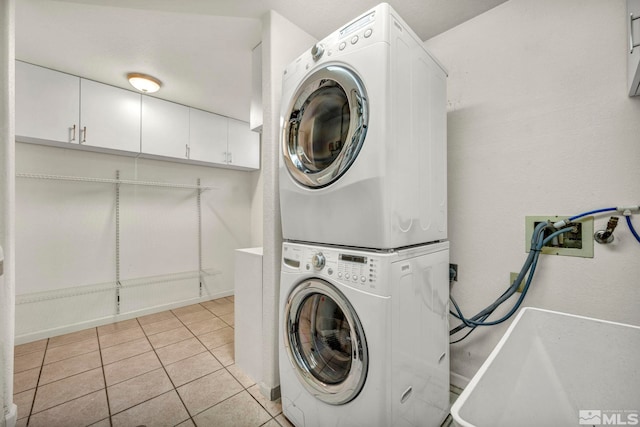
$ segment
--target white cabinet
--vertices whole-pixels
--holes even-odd
[[[189,127],[189,107],[155,98],[144,96],[142,100],[142,128],[141,149],[142,153],[179,159],[188,159]]]
[[[251,131],[248,123],[233,119],[228,119],[228,148],[227,163],[228,165],[242,168],[259,169],[260,165],[260,143],[259,134]]]
[[[141,95],[136,93],[23,62],[16,61],[16,135],[19,140],[37,140],[43,143],[69,143],[138,153],[140,146],[140,111]]]
[[[81,79],[80,126],[80,143],[85,145],[132,152],[140,152],[140,118],[141,98],[140,94],[89,80]]]
[[[248,123],[191,108],[190,113],[189,159],[223,165],[241,169],[260,169],[260,147],[259,134],[251,131]]]
[[[189,159],[220,164],[226,164],[227,144],[227,118],[222,116],[196,109],[190,108],[189,158]]]
[[[640,96],[640,0],[627,0],[627,11],[628,37],[628,84],[630,96]]]
[[[156,98],[16,60],[16,139],[19,141],[104,152],[138,156],[161,157],[166,160],[225,166],[245,170],[260,169],[260,146],[259,135],[251,131],[248,123]]]
[[[18,61],[16,61],[16,69],[15,132],[17,136],[67,143],[72,142],[76,144],[79,140],[79,114],[80,78],[63,73]]]

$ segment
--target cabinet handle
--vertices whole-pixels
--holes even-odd
[[[85,125],[81,131],[81,134],[82,138],[80,142],[81,144],[87,141],[86,140],[87,129]]]
[[[228,155],[228,163],[232,163],[233,162],[232,157],[232,152],[229,152]]]
[[[76,125],[74,124],[71,129],[72,131],[71,141],[75,141],[76,137]]]
[[[635,18],[632,12],[629,17],[628,25],[629,42],[629,46],[630,54],[634,54],[633,53],[635,47],[640,47],[640,43],[635,43],[634,41],[633,26],[634,21],[640,19],[640,16]]]
[[[185,156],[188,160],[189,156],[189,145],[187,144],[185,144]]]

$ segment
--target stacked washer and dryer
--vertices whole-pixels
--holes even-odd
[[[448,295],[449,247],[447,236],[446,157],[446,74],[441,64],[423,48],[422,42],[389,5],[381,4],[334,32],[288,66],[284,72],[280,174],[280,196],[284,244],[280,290],[280,328],[279,363],[283,413],[295,426],[439,426],[449,411]]]

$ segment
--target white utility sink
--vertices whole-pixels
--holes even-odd
[[[451,413],[458,426],[498,427],[608,425],[640,425],[640,327],[528,307],[522,310],[488,358],[452,407]]]

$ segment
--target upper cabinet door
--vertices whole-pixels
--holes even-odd
[[[259,134],[251,131],[248,123],[232,119],[228,119],[228,149],[229,153],[228,160],[229,165],[245,168],[256,169],[260,169],[260,143]]]
[[[146,96],[142,96],[142,135],[141,152],[149,154],[184,159],[188,159],[189,125],[189,108],[182,105]]]
[[[42,139],[52,141],[77,143],[79,139],[79,116],[80,78],[34,65],[16,61],[16,110],[15,117],[16,135],[26,137]]]
[[[189,159],[220,164],[226,164],[227,152],[227,118],[222,116],[196,109],[190,108],[189,158]]]
[[[140,152],[140,140],[141,94],[88,80],[81,79],[80,144],[132,152]]]

